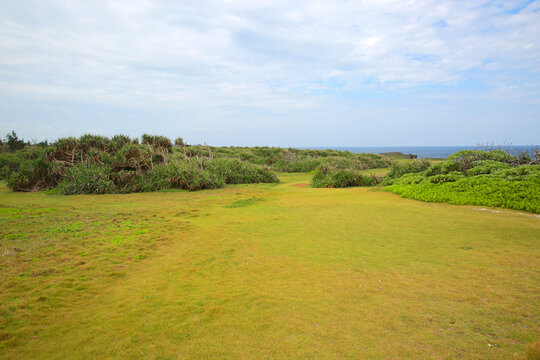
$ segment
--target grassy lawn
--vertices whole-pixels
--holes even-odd
[[[453,359],[524,359],[525,345],[540,338],[540,217],[506,210],[486,211],[479,207],[429,203],[410,200],[372,188],[310,189],[310,174],[282,174],[282,184],[228,186],[224,189],[195,192],[164,192],[117,195],[54,196],[41,193],[13,193],[0,188],[0,359]]]

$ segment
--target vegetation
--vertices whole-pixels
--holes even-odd
[[[180,151],[174,151],[170,140],[166,137],[144,134],[141,139],[141,143],[124,135],[118,135],[111,138],[92,135],[85,135],[78,138],[63,138],[46,147],[28,147],[13,153],[0,154],[0,174],[6,178],[8,186],[15,191],[30,191],[51,189],[58,194],[91,194],[124,193],[154,191],[166,189],[178,189],[195,190],[219,188],[227,184],[236,184],[260,182],[277,182],[279,178],[266,166],[262,166],[237,159],[214,158],[210,149],[203,157],[200,153],[187,153],[184,145]]]
[[[28,146],[16,152],[0,154],[0,176],[6,179],[9,187],[15,191],[32,191],[49,189],[58,194],[94,194],[144,192],[171,189],[197,190],[219,188],[227,184],[266,183],[279,181],[274,171],[285,172],[303,172],[338,167],[344,171],[387,167],[392,161],[380,155],[360,154],[330,150],[306,150],[260,147],[249,148],[237,147],[213,147],[197,145],[187,146],[182,138],[176,138],[174,149],[171,141],[163,136],[143,134],[140,142],[125,135],[118,135],[111,138],[93,135],[84,135],[79,138],[62,138],[48,146]],[[326,179],[325,186],[336,187],[377,184],[381,178],[363,176],[353,172],[345,182],[342,175],[327,175],[333,179]]]
[[[16,193],[0,187],[0,359],[282,359],[526,359],[534,359],[540,332],[539,270],[537,266],[540,250],[538,217],[506,211],[490,212],[467,206],[459,207],[411,201],[373,188],[313,189],[307,186],[312,174],[280,174],[280,184],[231,185],[219,190],[141,193],[85,197],[77,196],[48,196],[43,193]]]
[[[372,174],[368,175],[364,174],[361,170],[376,168],[384,168],[389,166],[393,162],[389,159],[380,155],[370,154],[361,154],[355,158],[336,158],[324,159],[315,172],[312,181],[312,186],[319,188],[339,188],[355,186],[373,186],[382,182],[383,178]]]
[[[387,181],[390,179],[395,179],[400,177],[405,174],[422,172],[431,166],[433,164],[427,160],[415,160],[408,162],[396,162],[392,164],[390,171],[386,177]]]
[[[385,182],[387,190],[408,198],[433,202],[447,202],[453,204],[465,204],[491,206],[540,213],[540,157],[523,154],[516,156],[500,150],[490,151],[481,151],[465,150],[452,155],[445,161],[427,167],[428,164],[413,163],[402,166],[394,166]]]
[[[124,135],[117,135],[111,138],[86,134],[78,138],[62,138],[51,144],[32,145],[20,140],[13,131],[2,144],[5,151],[0,154],[0,177],[6,179],[8,186],[15,191],[47,190],[51,193],[70,195],[145,192],[174,189],[197,190],[220,188],[227,184],[272,183],[280,182],[275,172],[313,172],[311,186],[319,188],[334,188],[385,185],[387,190],[405,197],[426,201],[501,207],[540,213],[540,155],[539,151],[516,153],[495,149],[461,151],[440,162],[404,158],[413,156],[394,153],[389,155],[363,154],[331,150],[302,150],[290,148],[252,147],[212,147],[205,145],[187,145],[182,138],[176,138],[174,147],[170,139],[163,136],[144,134],[140,141]],[[367,172],[368,168],[380,170]]]

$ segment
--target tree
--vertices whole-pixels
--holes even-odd
[[[181,147],[185,147],[186,145],[183,139],[184,138],[178,137],[175,141],[175,145]]]
[[[24,140],[18,138],[18,137],[14,131],[12,131],[11,134],[7,134],[6,136],[6,140],[5,141],[9,149],[9,151],[13,152],[24,148],[25,144]]]

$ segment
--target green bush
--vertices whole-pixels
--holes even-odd
[[[67,195],[80,194],[97,194],[116,193],[116,188],[114,183],[111,179],[111,168],[105,165],[97,164],[89,164],[87,165],[80,163],[75,166],[67,169],[66,174],[56,189],[56,193]]]
[[[2,171],[5,172],[5,177],[7,181],[7,185],[14,191],[30,191],[41,190],[54,187],[59,182],[59,177],[53,170],[52,164],[47,161],[48,148],[34,147],[21,150],[5,159]]]
[[[339,169],[334,171],[326,173],[326,174],[321,171],[316,171],[312,179],[312,186],[316,188],[340,188],[358,186],[374,186],[382,182],[382,178],[371,175],[363,175],[358,170],[344,169]]]
[[[431,166],[424,171],[414,174],[407,174],[385,182],[387,190],[408,198],[426,201],[501,207],[538,213],[540,212],[540,165],[532,165],[510,166],[516,162],[513,157],[500,151],[489,152],[479,151],[465,151],[450,156],[448,160]]]
[[[357,154],[332,150],[302,150],[290,148],[256,147],[215,147],[196,145],[189,146],[178,139],[177,144],[182,147],[173,148],[170,140],[166,137],[144,134],[140,142],[125,135],[116,135],[111,138],[89,134],[77,138],[71,137],[59,139],[49,146],[42,149],[27,148],[14,154],[0,156],[0,176],[7,178],[9,187],[17,191],[31,191],[58,188],[56,193],[66,194],[123,193],[169,189],[181,189],[194,190],[218,188],[226,184],[269,183],[279,181],[274,171],[293,172],[322,171],[327,178],[319,182],[325,186],[341,187],[374,185],[380,182],[380,178],[362,175],[359,170],[389,166],[393,162],[386,157],[373,154]]]
[[[213,156],[209,148],[200,148],[194,157],[187,156],[187,153],[169,150],[170,139],[158,136],[143,135],[142,145],[124,135],[118,135],[111,138],[87,134],[77,138],[61,138],[47,148],[30,147],[15,153],[3,153],[0,157],[0,174],[7,179],[8,186],[15,191],[31,191],[57,188],[54,193],[63,194],[87,194],[124,193],[170,189],[200,190],[218,188],[227,183],[232,184],[266,182],[279,182],[277,176],[266,167],[243,161],[239,159],[225,158],[214,159],[203,155]],[[218,154],[234,154],[235,150],[219,149]]]
[[[231,159],[223,158],[221,159],[216,159],[208,160],[203,163],[204,168],[212,173],[222,177],[226,184],[237,184],[260,183],[271,183],[280,182],[276,175],[267,168],[236,159]]]
[[[141,138],[141,143],[144,145],[149,145],[153,146],[156,150],[163,152],[172,152],[172,147],[173,145],[170,139],[164,136],[155,135],[143,134]]]
[[[508,163],[492,160],[481,160],[473,162],[472,167],[467,172],[468,175],[472,175],[489,174],[502,169],[509,169],[512,167]]]
[[[458,171],[454,171],[447,174],[441,174],[433,176],[428,178],[429,182],[435,184],[440,184],[450,182],[454,182],[464,177],[463,173],[462,173]]]
[[[393,179],[401,177],[405,174],[423,172],[431,166],[431,162],[427,160],[413,160],[415,161],[410,161],[402,163],[397,162],[392,164],[390,172],[387,174],[386,179]]]
[[[17,153],[6,152],[2,152],[1,154],[0,152],[0,179],[6,179],[9,173],[15,169],[20,161],[18,156]]]

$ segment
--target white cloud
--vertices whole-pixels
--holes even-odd
[[[318,114],[326,102],[333,101],[336,92],[373,91],[382,92],[421,86],[456,85],[470,78],[481,79],[494,96],[510,92],[518,93],[536,103],[540,87],[540,6],[538,1],[527,5],[522,1],[441,1],[431,0],[339,1],[222,1],[204,0],[196,2],[156,1],[74,1],[49,0],[45,1],[5,2],[0,6],[0,90],[2,96],[50,98],[120,106],[171,108],[218,114],[234,112],[235,107],[257,109],[255,114],[270,113],[278,107],[293,114]]]

